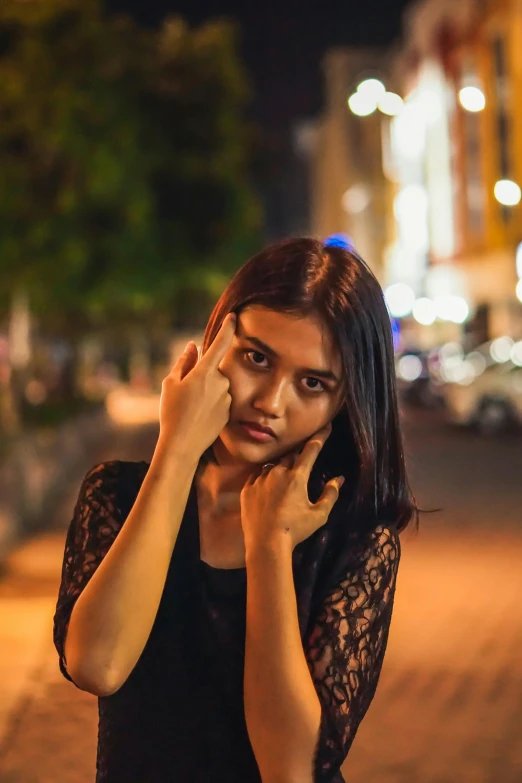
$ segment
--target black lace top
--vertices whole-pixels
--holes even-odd
[[[99,699],[99,724],[96,783],[209,783],[216,780],[231,783],[262,783],[248,736],[243,707],[243,681],[246,603],[246,568],[217,569],[200,560],[197,497],[193,482],[171,561],[162,598],[149,639],[132,673],[116,693]],[[333,509],[327,524],[293,550],[293,570],[303,647],[322,707],[321,724],[314,761],[314,780],[318,783],[342,783],[343,777],[339,771],[375,693],[388,638],[400,551],[398,532],[391,526],[379,525],[363,537],[347,536],[342,553],[335,537]],[[66,540],[61,582],[54,621],[54,639],[63,675],[70,679],[64,654],[64,642],[73,605],[117,536],[131,509],[149,465],[145,462],[109,461],[91,468],[83,481]]]

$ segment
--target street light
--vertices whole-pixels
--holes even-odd
[[[462,88],[459,92],[459,101],[464,109],[470,112],[480,112],[485,108],[486,102],[484,93],[478,87],[470,86]]]
[[[411,313],[415,300],[415,295],[411,287],[404,283],[396,283],[388,286],[384,292],[385,301],[392,316],[398,318],[404,317]]]
[[[353,114],[357,116],[367,116],[378,110],[390,116],[394,116],[400,112],[403,105],[403,100],[399,95],[387,91],[385,86],[379,79],[371,78],[363,81],[357,86],[356,90],[348,99],[348,105]]]
[[[403,99],[398,95],[392,92],[386,92],[379,101],[377,105],[380,111],[389,116],[395,116],[399,114],[404,105]]]
[[[377,107],[377,101],[369,95],[355,91],[348,100],[348,105],[352,113],[358,116],[367,116],[373,113]]]
[[[359,94],[363,95],[369,99],[374,100],[376,104],[384,95],[386,91],[384,84],[380,80],[373,78],[365,80],[358,85],[357,90]]]
[[[432,300],[426,297],[421,297],[415,301],[412,311],[412,315],[417,322],[422,325],[430,325],[435,322],[437,315],[435,305]]]
[[[504,179],[498,181],[495,185],[494,190],[494,194],[497,201],[504,206],[516,206],[521,201],[522,193],[520,186],[512,180]]]

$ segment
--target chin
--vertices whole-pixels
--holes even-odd
[[[272,444],[256,443],[250,443],[238,440],[233,435],[221,434],[213,446],[217,447],[218,453],[224,451],[228,457],[252,465],[263,464],[272,458],[268,447]]]

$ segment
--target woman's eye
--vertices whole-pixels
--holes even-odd
[[[256,355],[265,359],[266,359],[265,355],[261,352],[254,350],[247,350],[243,352],[247,356],[252,355],[252,356]],[[309,377],[305,380],[314,382],[315,384],[319,384],[319,388],[320,392],[325,390],[324,386],[320,380],[313,377]],[[317,386],[312,387],[307,386],[307,391],[317,394],[317,391],[314,390],[318,388]],[[252,358],[250,361],[254,366],[263,367]]]
[[[250,354],[259,356],[264,357],[264,353],[263,355],[261,352],[253,350],[252,350],[244,352],[248,355],[249,354]],[[252,363],[257,364],[255,361]]]

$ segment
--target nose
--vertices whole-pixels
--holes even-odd
[[[283,378],[279,379],[274,376],[272,379],[264,378],[262,384],[256,391],[253,402],[253,407],[261,411],[268,416],[272,416],[276,418],[283,418],[286,409],[289,384]]]

